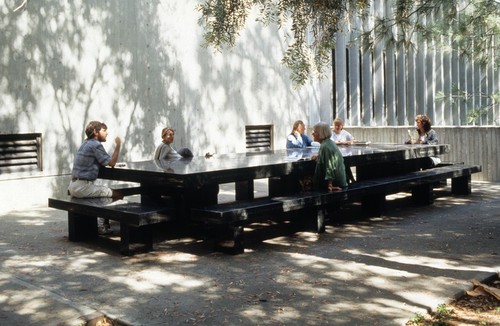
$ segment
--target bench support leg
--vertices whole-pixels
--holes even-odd
[[[385,204],[385,194],[375,194],[369,197],[364,197],[362,200],[362,209],[364,213],[365,214],[369,216],[381,216],[384,210]]]
[[[417,186],[416,186],[412,188],[412,200],[415,204],[422,205],[429,205],[433,204],[434,200],[434,196],[433,189],[434,184],[425,184]]]
[[[144,250],[149,251],[153,250],[153,237],[152,228],[146,226],[138,228],[136,227],[132,227],[125,223],[120,223],[120,253],[124,255],[132,255],[133,253],[129,245],[133,242],[138,242],[144,244]]]
[[[325,209],[319,209],[317,212],[317,222],[316,229],[317,233],[324,233],[325,231],[325,216],[326,212]]]
[[[454,178],[452,178],[451,183],[451,190],[452,194],[461,195],[467,195],[471,194],[471,175],[467,175],[465,176]]]
[[[206,224],[207,231],[208,229],[210,234],[209,237],[213,236],[215,241],[215,251],[236,255],[244,252],[244,226],[234,226],[220,227],[211,228]],[[232,242],[230,247],[227,241]]]
[[[128,224],[124,223],[120,223],[120,253],[123,255],[131,255],[130,244],[130,228]]]
[[[244,227],[242,226],[237,226],[233,227],[234,250],[234,254],[240,254],[244,252]]]
[[[82,241],[95,238],[98,236],[97,229],[97,218],[90,218],[87,216],[71,212],[68,212],[68,240],[75,242]]]

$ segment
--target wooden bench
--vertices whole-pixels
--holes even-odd
[[[471,175],[481,171],[481,165],[452,164],[431,169],[414,172],[403,175],[360,181],[350,184],[348,189],[343,191],[330,193],[322,192],[310,192],[271,198],[259,198],[251,200],[233,202],[192,209],[192,219],[208,226],[221,226],[228,230],[234,244],[232,248],[216,247],[217,250],[235,254],[242,253],[244,249],[244,239],[243,234],[244,226],[260,221],[286,218],[287,214],[293,212],[305,212],[310,209],[314,214],[300,214],[299,218],[306,218],[315,225],[317,233],[325,232],[325,208],[332,206],[338,206],[348,202],[361,200],[366,211],[372,215],[380,215],[384,207],[386,195],[410,190],[415,204],[431,204],[433,200],[433,189],[436,182],[448,179],[452,179],[451,190],[453,194],[471,194]],[[218,235],[228,234],[218,231]],[[216,243],[221,239],[216,239]]]
[[[26,133],[24,134],[0,134],[0,174],[15,172],[19,172],[36,169],[43,171],[42,154],[42,133]]]
[[[82,199],[65,196],[62,198],[48,198],[48,206],[55,209],[66,210],[68,213],[68,232],[70,241],[83,241],[98,238],[97,225],[97,217],[106,218],[120,222],[120,252],[124,255],[129,255],[134,254],[129,245],[135,242],[144,244],[144,249],[149,250],[153,250],[153,227],[160,223],[164,223],[173,219],[173,214],[172,210],[166,207],[152,204],[146,204],[125,200],[114,201],[110,198],[88,198]]]

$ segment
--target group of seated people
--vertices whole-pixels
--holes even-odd
[[[431,144],[433,145],[438,144],[438,137],[436,132],[431,128],[431,121],[429,117],[420,113],[415,119],[416,125],[415,131],[416,139],[413,143],[409,136],[408,140],[404,143],[409,144],[414,143],[423,144]],[[294,122],[291,133],[287,137],[286,148],[300,148],[320,146],[320,144],[311,139],[306,133],[306,126],[302,120],[298,120]],[[355,140],[352,134],[344,129],[344,123],[342,119],[336,117],[331,128],[332,131],[330,139],[337,145],[351,145]]]
[[[319,147],[321,145],[309,137],[305,132],[305,125],[302,120],[298,120],[294,122],[291,133],[287,137],[287,141],[286,148],[303,148],[313,146]],[[344,123],[342,119],[336,118],[333,122],[333,126],[331,126],[331,140],[338,145],[349,145],[353,143],[354,137],[350,133],[343,129]]]
[[[319,152],[310,158],[316,162],[315,173],[312,178],[312,186],[313,190],[318,191],[326,190],[330,192],[346,189],[349,181],[353,179],[352,173],[349,168],[345,168],[343,157],[337,145],[347,145],[352,143],[354,139],[351,134],[343,129],[343,121],[338,118],[334,120],[333,129],[328,123],[320,122],[314,125],[312,132],[312,140],[305,132],[305,124],[301,119],[294,122],[291,133],[287,137],[287,142],[286,146],[288,149],[292,148],[319,147]]]
[[[317,162],[313,178],[313,190],[319,190],[338,191],[347,187],[349,182],[354,182],[354,177],[350,168],[345,166],[342,154],[336,145],[351,145],[355,140],[351,133],[344,129],[344,123],[342,119],[336,118],[331,126],[323,122],[315,124],[312,131],[312,140],[305,132],[306,128],[303,120],[298,120],[294,122],[291,133],[287,137],[286,147],[289,148],[319,147],[318,154],[310,157]],[[418,136],[405,142],[408,144],[416,143],[421,144],[438,144],[438,139],[437,134],[431,127],[431,120],[425,115],[420,114],[415,117],[416,127],[415,133]]]
[[[355,181],[350,167],[345,166],[342,154],[337,145],[347,146],[352,144],[355,140],[352,134],[344,129],[344,123],[342,119],[335,118],[332,126],[324,122],[320,122],[314,125],[312,131],[312,138],[307,135],[305,123],[301,120],[295,121],[292,127],[292,130],[287,137],[286,148],[298,148],[315,147],[319,148],[317,153],[310,158],[316,162],[316,167],[312,180],[313,190],[319,191],[323,190],[332,191],[338,191],[347,188],[349,182]],[[157,147],[154,157],[156,160],[189,158],[193,155],[189,149],[183,148],[177,151],[171,146],[174,140],[175,132],[172,128],[164,128],[162,131],[162,143]],[[436,133],[431,127],[430,119],[426,115],[418,114],[415,119],[416,125],[417,140],[410,140],[406,143],[434,144],[438,144],[438,138]]]
[[[344,123],[342,119],[337,118],[333,120],[333,126],[323,122],[319,122],[313,126],[312,134],[312,138],[307,135],[305,123],[301,120],[295,121],[292,127],[292,130],[287,137],[286,148],[298,148],[315,147],[319,148],[318,152],[310,158],[316,162],[316,168],[312,179],[313,189],[317,191],[325,190],[330,191],[338,191],[347,188],[349,182],[355,181],[350,167],[345,166],[342,154],[337,145],[347,146],[352,144],[355,140],[352,134],[344,129]],[[171,146],[174,140],[175,132],[172,128],[164,128],[162,131],[162,142],[157,148],[155,152],[154,158],[158,160],[188,158],[193,156],[190,150],[185,147],[177,151]],[[406,143],[434,144],[438,144],[438,138],[436,133],[431,127],[430,119],[424,115],[420,114],[416,116],[416,131],[419,139],[414,141],[410,140]]]
[[[287,137],[286,148],[302,148],[314,146],[319,148],[317,153],[310,158],[317,162],[312,180],[314,191],[337,191],[347,188],[348,182],[354,181],[349,166],[346,170],[342,154],[337,145],[351,145],[354,141],[354,137],[348,132],[344,130],[344,122],[338,118],[333,121],[333,127],[323,121],[314,125],[311,139],[306,133],[306,127],[303,121],[297,120],[293,125],[292,131]],[[72,196],[78,198],[108,197],[113,198],[124,197],[121,193],[106,186],[93,183],[98,176],[100,166],[115,166],[120,151],[121,141],[119,137],[115,137],[115,149],[111,155],[107,153],[102,144],[107,138],[108,133],[106,124],[99,121],[91,121],[85,128],[86,138],[76,153],[72,171],[72,176],[67,192]],[[172,146],[175,135],[175,130],[167,127],[163,129],[161,134],[162,142],[155,150],[154,159],[161,161],[193,158],[192,152],[187,148],[182,148],[177,151]],[[417,137],[413,137],[406,143],[433,144],[438,144],[437,134],[431,127],[431,121],[427,116],[419,114],[415,117]],[[109,231],[109,221],[99,221],[99,227],[104,227],[103,234]]]

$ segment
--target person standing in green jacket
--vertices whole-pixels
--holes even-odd
[[[348,187],[346,175],[346,171],[342,154],[336,144],[330,139],[331,135],[331,129],[329,124],[322,122],[320,122],[313,126],[313,140],[320,143],[320,147],[317,155],[312,156],[311,159],[317,161],[313,179],[313,189],[316,191],[326,191],[330,192],[339,191]]]

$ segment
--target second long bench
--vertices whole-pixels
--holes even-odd
[[[311,210],[311,214],[300,214],[297,218],[313,223],[318,234],[325,231],[325,209],[331,206],[339,205],[358,200],[362,201],[364,209],[372,215],[380,215],[384,208],[386,195],[397,193],[403,191],[411,191],[414,202],[418,204],[433,204],[433,189],[435,184],[440,181],[451,179],[451,190],[452,194],[466,195],[471,193],[471,174],[481,172],[481,165],[453,164],[409,173],[404,175],[359,181],[349,185],[348,189],[342,191],[330,193],[324,192],[308,192],[285,196],[269,198],[261,198],[214,205],[192,209],[191,214],[192,219],[206,225],[208,230],[218,226],[221,231],[210,232],[209,237],[215,236],[215,244],[221,243],[228,234],[233,246],[229,248],[216,245],[216,250],[236,254],[244,252],[244,227],[250,224],[266,220],[282,220],[287,218],[291,212]]]

